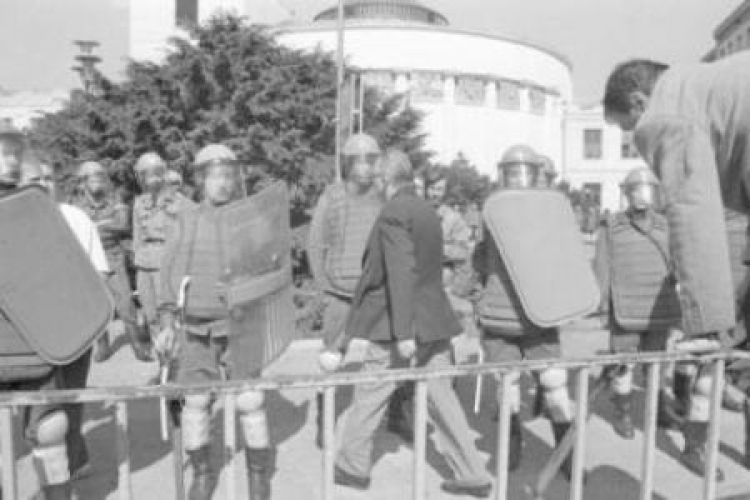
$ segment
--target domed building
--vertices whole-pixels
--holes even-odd
[[[564,56],[536,44],[497,35],[453,28],[445,15],[416,0],[345,0],[344,14],[346,26],[344,47],[348,71],[359,74],[365,85],[374,86],[387,93],[406,93],[412,106],[425,112],[423,127],[427,137],[427,147],[435,152],[437,161],[448,164],[461,153],[486,174],[495,177],[495,165],[505,149],[516,143],[526,143],[552,158],[559,167],[563,158],[563,124],[566,108],[572,96],[571,66]],[[279,42],[294,49],[335,51],[337,46],[337,6],[332,6],[317,14],[309,24],[280,26],[277,31]]]

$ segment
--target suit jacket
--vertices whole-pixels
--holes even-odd
[[[442,282],[443,240],[440,221],[434,209],[423,199],[416,196],[413,185],[401,189],[386,203],[370,234],[363,259],[363,274],[356,288],[345,330],[349,335],[382,342],[412,339],[424,343],[451,338],[461,332],[461,327],[453,312]]]
[[[648,105],[635,130],[635,141],[642,156],[661,179],[664,188],[666,213],[670,228],[670,243],[680,289],[684,327],[688,336],[729,329],[735,325],[734,299],[722,202],[735,211],[750,213],[747,194],[750,175],[750,53],[744,52],[715,63],[669,69],[658,79]]]

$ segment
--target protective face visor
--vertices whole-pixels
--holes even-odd
[[[513,164],[503,164],[499,165],[499,181],[502,188],[509,189],[529,189],[537,186],[539,175],[539,166],[532,164],[515,163]]]
[[[154,165],[152,167],[139,171],[137,176],[139,182],[143,188],[159,187],[165,183],[167,172],[166,166],[162,165]]]
[[[640,183],[623,187],[623,192],[629,209],[636,210],[645,210],[649,209],[660,210],[663,206],[663,202],[661,190],[658,185],[649,183]]]
[[[213,180],[218,180],[217,177],[225,178],[218,181],[225,186],[229,184],[232,193],[231,198],[232,200],[245,198],[247,195],[244,169],[239,163],[224,159],[219,159],[200,164],[197,169],[195,175],[195,180],[199,193],[199,198],[204,199],[207,193],[207,178],[210,174]],[[221,168],[223,167],[232,167],[230,168]]]

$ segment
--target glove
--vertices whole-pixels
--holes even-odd
[[[319,365],[323,372],[328,373],[332,373],[337,371],[341,366],[343,360],[343,356],[340,352],[326,349],[322,351],[319,355]]]
[[[413,339],[408,339],[404,340],[399,340],[397,344],[397,349],[400,356],[408,360],[414,357],[416,350],[416,341]]]

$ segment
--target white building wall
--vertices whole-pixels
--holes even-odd
[[[623,158],[621,152],[623,134],[619,127],[606,124],[601,106],[589,109],[573,109],[568,112],[565,124],[565,157],[563,178],[576,188],[580,188],[587,184],[601,184],[602,206],[603,210],[617,211],[623,209],[619,185],[628,172],[634,168],[647,166],[641,158]],[[598,159],[586,159],[584,152],[584,133],[585,129],[599,129],[603,131],[602,146],[602,157]]]
[[[443,75],[443,100],[439,103],[411,103],[426,114],[422,127],[428,135],[426,147],[437,153],[436,161],[449,163],[461,152],[483,172],[495,179],[495,165],[507,148],[516,143],[526,143],[552,158],[557,166],[562,163],[562,129],[564,104],[571,100],[572,84],[570,67],[557,56],[537,47],[510,40],[474,33],[415,25],[392,26],[359,24],[348,28],[345,35],[345,51],[349,65],[367,71],[391,70],[396,76],[396,91],[402,81],[414,72],[429,72]],[[545,114],[535,114],[530,111],[527,90],[521,90],[521,110],[498,109],[495,100],[495,83],[497,79],[512,80],[545,88],[558,93],[559,98],[548,94]],[[279,32],[278,38],[281,43],[294,49],[311,50],[318,48],[332,52],[336,49],[336,32],[331,25],[320,27],[289,29]],[[485,103],[480,106],[455,103],[454,97],[455,80],[463,75],[474,76],[486,80]]]
[[[176,3],[172,0],[130,0],[129,7],[129,55],[132,59],[159,62],[167,55],[167,40],[177,34],[176,21]]]

